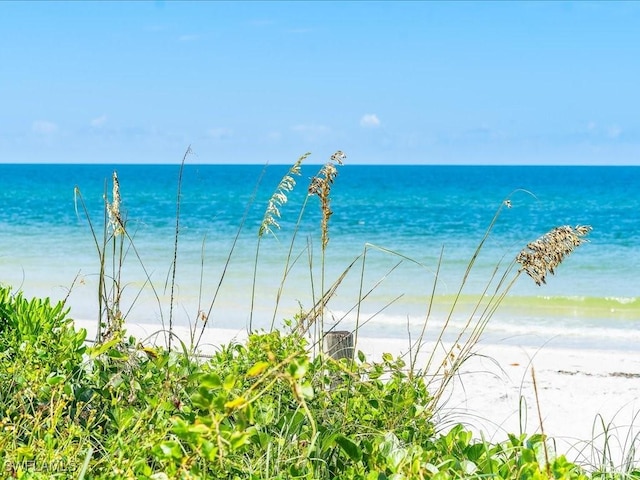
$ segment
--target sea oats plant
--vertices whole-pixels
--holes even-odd
[[[120,307],[121,297],[123,289],[121,273],[125,255],[124,246],[124,239],[126,232],[125,222],[120,208],[121,204],[120,186],[116,170],[114,171],[112,177],[113,186],[111,203],[105,196],[105,207],[108,217],[108,224],[112,234],[112,255],[113,267],[111,305],[107,307],[107,323],[104,338],[107,340],[119,334],[122,328],[123,322],[123,315]]]
[[[323,165],[317,175],[313,177],[308,188],[308,196],[318,196],[320,201],[321,211],[321,253],[322,257],[321,264],[321,303],[318,310],[314,306],[314,311],[318,311],[320,315],[320,332],[324,332],[324,311],[326,305],[324,301],[325,285],[325,276],[326,250],[329,240],[329,220],[333,212],[330,206],[330,197],[331,189],[337,176],[338,172],[336,165],[343,165],[346,155],[342,151],[338,150],[331,156],[329,161]]]
[[[298,158],[283,177],[270,198],[261,223],[258,230],[258,238],[256,250],[252,288],[250,317],[249,322],[249,331],[252,332],[256,282],[258,262],[260,246],[262,237],[266,234],[271,234],[276,237],[274,229],[279,230],[280,226],[278,222],[281,216],[280,208],[288,202],[287,194],[293,191],[296,185],[295,177],[300,176],[302,163],[311,154],[308,152]],[[284,276],[286,277],[290,255],[289,253],[286,263]],[[293,238],[295,241],[295,232]]]
[[[430,322],[432,313],[432,301],[437,289],[440,267],[443,261],[443,252],[441,252],[434,275],[434,281],[430,292],[425,292],[428,307],[421,332],[416,341],[410,343],[410,348],[406,355],[410,356],[410,375],[423,376],[433,394],[432,408],[437,408],[449,384],[461,367],[473,354],[473,349],[479,340],[486,326],[523,271],[529,273],[539,286],[543,284],[545,273],[553,273],[560,263],[578,246],[585,242],[584,237],[592,230],[590,226],[566,227],[556,227],[536,241],[529,243],[504,269],[502,261],[498,262],[470,311],[464,313],[466,320],[457,333],[450,326],[455,314],[459,312],[459,301],[469,281],[475,262],[504,209],[511,209],[513,201],[509,198],[501,203],[471,258],[468,264],[453,301],[449,307],[442,326],[438,328],[434,334],[427,336],[427,328]],[[402,261],[408,260],[422,267],[426,267],[418,262],[389,249],[367,245],[363,257],[363,268],[360,284],[360,293],[357,302],[356,335],[359,327],[369,320],[360,320],[360,311],[359,304],[366,298],[363,294],[364,265],[368,249],[374,248],[384,253],[400,257]],[[427,356],[426,364],[417,370],[418,354],[427,343],[434,343]],[[455,334],[454,339],[445,345],[444,339],[445,334]],[[513,274],[515,266],[520,263],[522,267]]]
[[[158,305],[161,320],[164,328],[164,322],[160,300],[138,251],[128,230],[126,216],[122,209],[122,202],[119,179],[116,170],[112,175],[112,193],[110,201],[105,190],[103,197],[104,205],[104,226],[100,242],[79,186],[74,187],[74,196],[76,208],[79,201],[85,214],[99,258],[100,270],[98,277],[98,310],[96,342],[100,343],[121,336],[124,323],[127,315],[144,287],[149,283]],[[125,287],[122,277],[123,265],[129,249],[133,252],[147,278],[127,311],[123,311],[121,303],[123,291]],[[110,262],[110,271],[106,268]]]
[[[462,364],[472,355],[473,348],[480,338],[487,324],[522,273],[526,272],[535,282],[539,286],[545,283],[545,274],[554,273],[559,264],[579,246],[586,242],[584,238],[591,230],[591,226],[580,226],[574,227],[563,226],[554,228],[533,242],[528,244],[505,269],[501,275],[498,274],[500,264],[496,265],[494,272],[477,302],[464,327],[460,332],[447,352],[442,363],[435,373],[438,375],[443,374],[443,379],[433,397],[439,400],[452,376],[457,373]],[[523,265],[514,275],[510,275],[516,263]],[[439,343],[446,328],[446,322],[437,343]],[[511,201],[507,201],[502,204],[510,209]],[[447,323],[453,313],[455,303],[451,310]],[[494,278],[498,278],[497,283],[492,287]]]

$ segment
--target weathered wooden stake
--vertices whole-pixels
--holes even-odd
[[[349,358],[351,361],[354,357],[354,341],[352,332],[348,331],[331,331],[326,333],[323,340],[325,353],[335,359]]]

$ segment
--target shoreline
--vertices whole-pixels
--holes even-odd
[[[598,464],[593,455],[605,446],[604,430],[609,430],[612,461],[621,463],[634,436],[640,435],[640,352],[597,349],[558,348],[548,344],[537,347],[479,342],[474,349],[474,355],[463,364],[458,374],[448,386],[436,414],[437,424],[445,428],[462,422],[476,434],[494,442],[505,441],[509,433],[518,435],[522,431],[530,435],[541,432],[537,403],[541,411],[544,433],[554,439],[557,452],[583,464]],[[383,353],[390,353],[395,357],[408,354],[409,348],[407,340],[358,336],[356,349],[365,353],[368,361],[379,361]],[[202,354],[211,354],[218,347],[232,341],[243,342],[247,337],[246,330],[205,328],[199,349]],[[164,338],[156,325],[126,324],[127,333],[148,344],[164,344]],[[430,345],[426,345],[417,353],[416,368],[426,364]],[[96,335],[94,322],[76,321],[75,326],[88,329],[87,339]],[[173,329],[178,337],[189,344],[190,335],[188,327],[178,326]],[[532,374],[533,366],[538,394],[536,399]]]

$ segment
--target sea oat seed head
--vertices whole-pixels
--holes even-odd
[[[592,226],[577,226],[574,228],[570,226],[561,226],[553,229],[529,244],[516,256],[516,261],[522,265],[519,271],[525,271],[534,281],[538,286],[546,282],[546,273],[554,274],[555,270],[566,257],[572,253],[574,249],[587,241],[582,238],[592,230]]]
[[[119,183],[117,173],[115,170],[112,177],[113,181],[112,197],[112,201],[111,205],[107,200],[107,210],[110,226],[113,230],[114,236],[125,234],[124,223],[121,216],[120,207],[121,200]]]
[[[279,207],[283,206],[288,201],[286,193],[292,191],[296,184],[294,175],[300,175],[301,167],[302,162],[309,156],[308,152],[298,159],[281,180],[271,198],[269,199],[267,208],[258,232],[258,236],[261,237],[266,233],[271,233],[275,235],[272,228],[279,229],[280,227],[276,219],[281,217]]]
[[[332,155],[330,159],[321,169],[317,175],[313,177],[308,189],[308,195],[316,195],[320,198],[322,215],[321,226],[322,244],[323,250],[327,245],[329,240],[328,233],[328,221],[333,212],[330,207],[330,195],[331,187],[338,173],[335,164],[342,165],[346,155],[341,151],[337,151]]]
[[[344,159],[346,159],[346,154],[338,149],[331,157],[331,161],[332,161],[340,165],[344,165],[343,164]]]

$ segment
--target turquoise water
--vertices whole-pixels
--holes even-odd
[[[489,300],[483,293],[498,264],[497,280],[521,248],[556,225],[593,225],[589,243],[579,248],[541,288],[522,274],[487,326],[486,339],[514,344],[541,344],[548,341],[557,346],[640,349],[640,198],[640,167],[342,166],[340,170],[331,194],[330,240],[326,252],[324,283],[326,288],[365,250],[366,262],[356,262],[331,299],[326,322],[350,329],[356,322],[355,306],[363,295],[358,320],[369,335],[402,336],[419,333],[432,297],[429,333],[446,320],[472,255],[503,201],[509,197],[513,208],[503,208],[473,268],[449,324],[462,327],[479,299]],[[96,279],[100,267],[90,228],[73,188],[78,187],[100,240],[104,223],[104,191],[110,195],[112,170],[117,169],[128,230],[155,291],[150,286],[133,249],[128,250],[123,269],[124,299],[125,311],[134,322],[160,324],[168,319],[168,291],[164,288],[173,257],[179,165],[20,165],[0,164],[0,281],[31,294],[63,299],[77,276],[67,301],[75,318],[92,319],[97,316]],[[208,311],[218,285],[222,283],[209,320],[213,327],[247,328],[252,307],[252,286],[258,231],[268,200],[288,166],[186,165],[182,182],[175,318],[179,324],[194,322],[200,310]],[[317,197],[306,198],[309,181],[320,166],[305,165],[287,204],[281,208],[280,231],[261,239],[252,322],[254,327],[269,328],[300,207],[309,200],[291,253],[295,261],[285,281],[275,323],[294,315],[300,306],[309,310],[321,289],[320,209]],[[247,215],[229,262],[225,265],[245,211]]]

